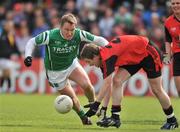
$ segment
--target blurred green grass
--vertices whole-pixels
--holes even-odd
[[[166,119],[163,113],[159,103],[155,97],[124,97],[123,102],[121,116],[122,125],[119,129],[115,128],[101,128],[96,125],[97,116],[92,117],[93,125],[91,126],[83,126],[79,118],[73,110],[70,113],[62,115],[57,113],[54,108],[53,103],[57,95],[45,95],[33,94],[29,95],[17,94],[0,94],[0,132],[71,132],[69,131],[78,132],[83,132],[88,131],[95,132],[99,132],[103,131],[108,132],[139,132],[144,131],[148,132],[162,131],[159,129]],[[174,111],[178,119],[180,119],[180,99],[176,98],[171,98],[172,103],[174,107]],[[79,96],[80,101],[83,105],[87,103],[87,99],[83,96]],[[110,115],[110,107],[108,110],[108,115]],[[179,128],[174,131],[180,131],[180,128]]]

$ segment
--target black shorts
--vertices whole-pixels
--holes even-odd
[[[131,75],[131,76],[135,74],[137,72],[142,68],[143,68],[143,69],[146,73],[148,78],[153,79],[151,78],[156,78],[160,76],[161,76],[161,70],[157,71],[156,70],[155,63],[152,57],[150,56],[152,55],[149,55],[143,59],[139,64],[133,65],[129,65],[119,66],[122,68],[126,69]]]
[[[176,53],[173,55],[173,76],[180,76],[180,52]]]

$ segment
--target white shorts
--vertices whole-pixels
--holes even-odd
[[[65,88],[66,85],[68,81],[68,78],[74,69],[78,67],[82,67],[81,66],[79,63],[77,58],[75,58],[73,62],[69,68],[65,70],[61,71],[53,71],[47,70],[47,78],[49,82],[52,87],[58,90],[63,90],[61,89]]]
[[[0,59],[0,70],[11,69],[16,68],[16,62],[12,61],[13,60],[6,59],[2,58],[4,59]]]

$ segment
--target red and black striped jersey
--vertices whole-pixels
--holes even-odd
[[[145,37],[134,35],[123,35],[125,36],[121,36],[117,37],[110,42],[109,44],[104,47],[101,47],[100,50],[100,54],[102,61],[102,67],[101,67],[103,74],[104,78],[105,78],[113,72],[117,66],[129,65],[133,65],[137,64],[147,56],[148,56],[148,52],[147,52],[146,48],[148,44],[149,40]]]
[[[180,21],[173,15],[169,16],[166,20],[164,26],[165,24],[165,36],[166,42],[172,43],[172,49],[173,53],[175,53],[180,52]]]

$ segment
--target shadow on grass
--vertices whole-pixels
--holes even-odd
[[[61,124],[57,125],[58,124],[42,124],[40,125],[36,124],[38,125],[24,124],[0,124],[0,127],[7,127],[11,128],[15,127],[20,128],[28,128],[41,129],[41,128],[49,130],[51,129],[58,130],[62,130],[66,131],[70,130],[81,131],[109,131],[118,130],[118,129],[122,131],[134,131],[134,130],[138,131],[142,131],[147,130],[147,127],[143,128],[144,127],[139,128],[138,126],[136,130],[136,127],[130,128],[126,128],[122,127],[118,128],[113,127],[105,128],[96,126],[95,122],[92,126],[82,126],[78,125],[74,126],[75,125],[69,125],[65,126]],[[144,120],[124,120],[122,123],[122,125],[140,125],[144,126],[151,125],[162,125],[163,123],[163,121]],[[158,127],[156,128],[152,128],[148,129],[148,131],[161,130]]]
[[[74,126],[69,126],[69,125],[65,127],[64,125],[60,125],[54,124],[56,125],[50,124],[43,124],[39,125],[23,124],[0,124],[0,127],[10,127],[8,128],[12,127],[11,128],[15,127],[20,128],[38,128],[53,129],[69,130],[84,130],[89,131],[94,130],[105,131],[118,130],[118,128],[112,127],[107,128],[101,127],[99,127],[94,124],[91,126],[78,126],[80,125]],[[157,125],[161,123],[157,121],[123,121],[123,125],[124,124],[126,125],[131,124],[149,125],[147,124],[151,125],[152,124]],[[136,130],[134,129],[125,129],[120,127],[119,129],[124,130]],[[143,130],[145,129],[140,129]]]
[[[166,121],[159,121],[155,120],[157,121],[153,120],[125,120],[121,122],[124,124],[133,124],[146,125],[160,125],[164,123]]]
[[[33,127],[33,125],[21,124],[0,124],[0,127]]]

